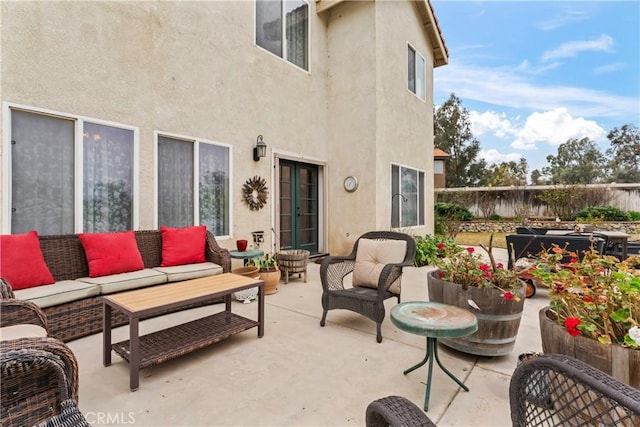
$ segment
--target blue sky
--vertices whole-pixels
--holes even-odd
[[[434,105],[440,106],[453,91],[469,112],[474,135],[480,142],[483,156],[489,163],[526,158],[531,170],[547,165],[546,155],[556,155],[558,145],[570,139],[588,137],[595,141],[602,152],[610,145],[606,136],[609,131],[624,124],[640,125],[640,1],[469,1],[431,0],[449,52],[449,64],[434,70]]]

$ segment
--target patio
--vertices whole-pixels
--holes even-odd
[[[78,359],[80,382],[80,408],[90,422],[96,425],[283,426],[364,426],[365,410],[370,401],[389,395],[401,395],[421,406],[425,394],[426,366],[404,376],[401,371],[423,359],[426,339],[399,330],[391,324],[388,313],[396,299],[387,300],[387,317],[383,325],[383,343],[377,344],[375,337],[375,323],[358,314],[342,310],[330,311],[324,329],[318,325],[321,315],[319,265],[311,262],[308,267],[308,283],[294,277],[288,284],[279,283],[279,293],[265,297],[265,336],[258,340],[255,328],[202,350],[141,371],[140,390],[129,392],[128,364],[115,354],[110,368],[102,366],[102,335],[98,334],[67,343]],[[545,289],[539,289],[537,294],[526,302],[515,350],[508,356],[490,358],[468,355],[440,346],[440,356],[443,363],[471,389],[465,393],[439,369],[435,369],[428,415],[438,426],[510,426],[508,393],[509,381],[520,353],[541,350],[537,313],[548,303]],[[403,278],[403,301],[427,299],[427,273],[431,268],[406,268]],[[221,304],[143,321],[140,326],[141,334],[160,329],[162,325],[179,323],[224,309]],[[234,301],[233,311],[255,317],[255,302],[246,305]],[[127,327],[114,330],[114,340],[127,338]],[[506,250],[493,249],[497,258],[506,263]]]

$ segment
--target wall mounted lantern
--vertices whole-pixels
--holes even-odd
[[[258,135],[256,143],[256,145],[253,149],[253,160],[255,161],[259,161],[261,157],[265,157],[266,155],[266,150],[267,146],[263,139],[263,135]]]

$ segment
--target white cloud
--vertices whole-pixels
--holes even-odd
[[[489,164],[493,164],[503,162],[507,162],[512,161],[519,162],[520,158],[524,156],[518,153],[508,153],[504,154],[499,152],[495,149],[489,149],[487,150],[480,150],[479,157],[485,160]]]
[[[601,91],[591,89],[559,85],[555,86],[538,85],[528,80],[529,75],[524,73],[516,67],[486,67],[461,64],[452,59],[448,66],[435,69],[435,78],[434,89],[446,100],[453,91],[460,99],[472,100],[504,107],[537,111],[549,111],[563,106],[575,116],[590,117],[615,117],[622,122],[637,122],[638,112],[638,99],[631,96],[614,95]]]
[[[608,35],[602,34],[598,39],[583,41],[572,41],[564,43],[555,49],[543,53],[541,60],[545,62],[551,59],[573,57],[584,51],[602,51],[607,52],[611,51],[614,43],[614,39]]]
[[[594,70],[594,73],[598,75],[617,71],[621,70],[625,68],[626,68],[626,64],[622,62],[617,62],[615,63],[607,64],[599,67]]]
[[[517,135],[518,131],[517,127],[512,123],[512,119],[507,118],[506,113],[499,113],[492,111],[487,111],[482,113],[475,111],[469,111],[469,118],[474,136],[480,136],[484,134],[490,133],[502,139]]]
[[[527,119],[523,127],[520,131],[516,139],[511,143],[511,147],[518,149],[536,149],[538,144],[548,144],[557,146],[572,138],[581,139],[586,137],[596,141],[605,137],[605,131],[594,121],[586,120],[581,117],[573,118],[565,108],[557,108],[550,111],[532,113]]]
[[[577,21],[585,20],[589,18],[589,15],[584,12],[580,11],[572,11],[563,11],[560,15],[538,23],[537,26],[540,29],[544,31],[553,30],[559,28]]]

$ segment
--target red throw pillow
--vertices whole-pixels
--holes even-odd
[[[163,226],[160,227],[162,238],[162,259],[161,266],[163,267],[206,262],[205,253],[206,229],[206,225],[181,228],[174,228]]]
[[[83,233],[78,235],[85,251],[89,267],[90,277],[97,277],[140,270],[144,269],[144,264],[136,242],[134,231],[126,231],[128,232],[110,233]]]
[[[38,236],[36,231],[32,231],[22,234],[4,235],[0,236],[0,276],[6,279],[10,284],[13,290],[18,290],[48,284],[53,284],[55,281],[49,269],[44,260],[39,241]]]

